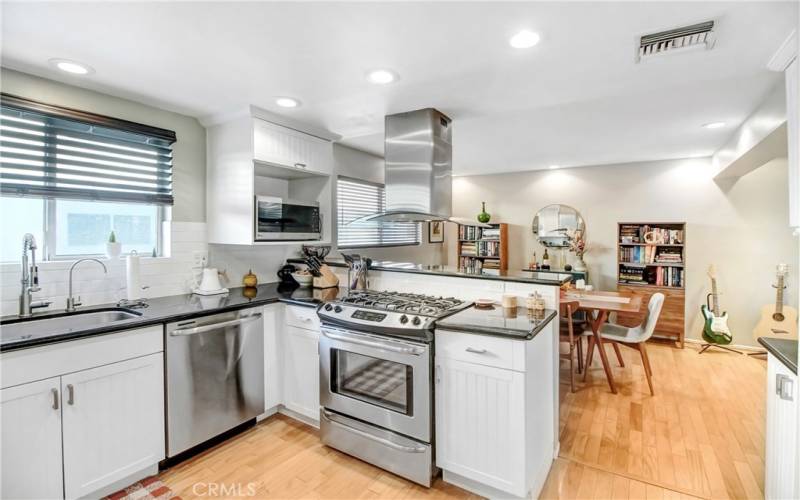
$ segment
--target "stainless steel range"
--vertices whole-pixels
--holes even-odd
[[[326,444],[423,485],[429,486],[435,471],[433,464],[433,410],[432,383],[433,327],[436,320],[472,305],[457,299],[392,292],[351,291],[345,298],[323,304],[317,311],[322,323],[322,334],[320,340],[320,424],[322,441]]]

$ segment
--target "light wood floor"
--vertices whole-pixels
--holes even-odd
[[[649,395],[641,364],[633,351],[622,349],[626,368],[614,367],[620,392],[616,397],[609,392],[599,364],[591,368],[586,384],[578,383],[578,392],[570,394],[568,384],[561,384],[561,457],[554,462],[541,498],[575,499],[580,498],[762,498],[765,412],[765,363],[751,357],[711,352],[700,355],[690,344],[683,350],[653,344],[649,349],[654,375],[655,397]],[[237,496],[274,499],[427,498],[476,498],[439,480],[428,490],[320,444],[317,430],[277,414],[237,437],[162,473],[161,480],[184,499],[209,497],[209,482],[240,489],[241,494],[217,494],[216,498]],[[569,374],[562,368],[562,381]]]

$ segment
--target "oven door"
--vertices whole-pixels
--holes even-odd
[[[394,339],[322,325],[320,341],[320,402],[323,407],[395,432],[427,442],[431,442],[431,366],[430,345]]]
[[[255,241],[286,240],[321,240],[321,223],[319,207],[312,204],[285,202],[280,198],[274,197],[256,197],[255,232]]]

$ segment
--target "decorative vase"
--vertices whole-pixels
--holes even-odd
[[[477,216],[477,220],[481,223],[487,223],[491,220],[491,216],[490,214],[486,212],[485,206],[485,202],[482,202],[482,208],[481,212]]]
[[[578,256],[573,268],[575,271],[584,272],[587,270],[587,267],[581,256]]]
[[[119,242],[106,242],[106,254],[109,259],[114,259],[118,258],[121,254],[122,248],[122,244]]]

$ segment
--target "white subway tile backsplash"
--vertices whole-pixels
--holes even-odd
[[[146,298],[188,293],[195,282],[199,269],[193,269],[195,252],[208,253],[205,223],[185,222],[170,222],[167,227],[170,233],[171,247],[168,257],[142,257],[140,267],[140,284],[150,287],[142,293]],[[125,259],[112,260],[102,259],[108,270],[107,274],[95,263],[82,263],[75,269],[73,286],[75,295],[80,294],[84,305],[90,305],[115,302],[125,297],[126,275]],[[64,309],[68,292],[68,277],[71,260],[39,263],[39,279],[42,290],[34,294],[35,300],[44,299],[54,302],[47,310]],[[19,263],[0,263],[0,315],[18,314],[21,271]]]

